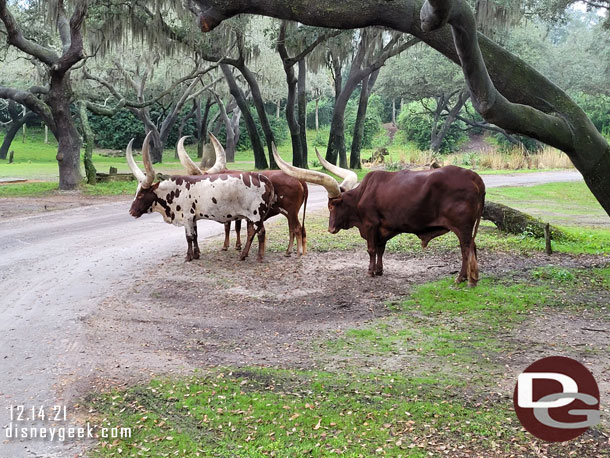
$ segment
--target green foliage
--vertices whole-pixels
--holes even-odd
[[[268,115],[269,123],[277,145],[282,144],[290,138],[289,131],[287,123],[284,117],[277,118],[273,115]],[[237,150],[243,151],[252,149],[252,144],[243,116],[240,118],[240,137],[237,146]],[[265,144],[265,138],[261,123],[255,108],[251,106],[250,111],[256,125],[257,131],[264,146]],[[226,131],[223,123],[219,132],[218,139],[224,144],[226,141]]]
[[[595,95],[591,95],[582,93],[578,93],[573,97],[578,104],[585,112],[589,117],[599,132],[606,136],[610,136],[610,96],[601,94]]]
[[[381,118],[380,113],[382,109],[382,104],[381,99],[378,95],[372,94],[369,99],[365,121],[361,148],[367,148],[371,147],[374,136],[381,130]],[[345,113],[345,121],[346,145],[350,145],[352,141],[355,127],[359,102],[359,97],[353,96],[348,102]]]
[[[135,145],[141,145],[145,137],[144,126],[142,122],[138,119],[128,110],[121,110],[113,116],[103,116],[89,113],[89,122],[94,133],[96,146],[101,148],[121,150],[124,149],[131,139],[135,138]]]
[[[324,97],[319,100],[318,105],[318,115],[319,127],[330,125],[332,119],[334,106],[334,99],[330,97]],[[308,102],[307,107],[307,127],[310,129],[315,129],[315,100],[313,100]]]
[[[562,283],[572,283],[575,281],[575,277],[573,273],[569,270],[564,268],[554,267],[542,267],[536,269],[532,271],[532,275],[535,279],[546,280],[554,281]]]
[[[402,109],[397,121],[398,126],[402,133],[403,137],[398,137],[405,141],[414,141],[420,150],[426,150],[430,149],[432,125],[433,125],[433,117],[425,110],[420,102],[412,102]],[[454,151],[458,146],[466,137],[464,133],[459,129],[462,125],[461,121],[457,121],[452,124],[442,142],[440,149],[440,153],[448,153]],[[428,102],[433,105],[433,100]]]
[[[538,152],[542,150],[544,146],[541,142],[529,137],[520,135],[514,135],[515,138],[519,140],[528,152],[534,153]],[[500,133],[493,134],[493,137],[495,142],[498,146],[500,152],[508,152],[515,148],[515,144],[510,142],[504,135]]]

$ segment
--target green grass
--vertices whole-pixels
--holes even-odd
[[[493,395],[491,391],[506,373],[501,355],[517,350],[513,341],[502,338],[513,328],[533,316],[552,313],[555,308],[577,310],[583,290],[608,296],[610,268],[582,270],[539,268],[514,280],[509,277],[483,279],[476,289],[454,286],[450,278],[416,286],[408,297],[391,306],[391,315],[368,323],[365,327],[345,330],[339,337],[314,345],[322,364],[333,358],[343,358],[343,370],[283,370],[264,368],[219,368],[188,378],[155,379],[148,384],[91,396],[84,405],[89,420],[100,425],[132,428],[131,438],[101,441],[91,453],[93,457],[126,456],[196,456],[277,457],[342,455],[352,457],[377,455],[421,457],[452,452],[467,456],[484,456],[492,450],[502,455],[522,453],[532,446],[532,437],[524,433],[515,417],[510,398]],[[385,362],[398,359],[403,370],[384,367]],[[355,364],[354,360],[365,361],[365,368]]]
[[[41,197],[56,194],[58,191],[58,184],[53,182],[36,182],[34,183],[21,183],[0,185],[0,197]],[[111,195],[134,195],[138,184],[136,181],[118,181],[116,182],[99,183],[95,186],[86,184],[82,184],[80,188],[83,194],[92,196]]]
[[[491,201],[502,203],[541,218],[554,224],[569,225],[579,225],[590,220],[589,224],[596,224],[595,219],[606,225],[610,224],[610,219],[584,182],[568,182],[566,183],[550,183],[525,187],[504,187],[488,189],[486,198]]]
[[[127,455],[168,456],[178,453],[182,456],[290,457],[303,456],[319,457],[337,453],[351,457],[375,455],[425,457],[430,449],[443,445],[451,449],[458,443],[464,443],[467,452],[474,442],[480,450],[491,447],[493,442],[500,440],[525,442],[526,438],[516,425],[508,403],[470,404],[447,398],[445,391],[453,382],[439,377],[412,378],[399,373],[368,375],[344,375],[319,371],[300,371],[248,368],[236,370],[217,370],[205,375],[186,379],[153,380],[148,386],[136,387],[123,392],[113,392],[94,399],[89,405],[105,424],[133,427],[133,435],[130,439],[101,443],[91,454],[96,457]],[[433,434],[435,446],[428,445],[427,434]]]

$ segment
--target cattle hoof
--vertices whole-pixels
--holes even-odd
[[[262,263],[264,258],[262,257],[257,257],[257,262]]]
[[[228,247],[224,246],[221,248],[221,251],[227,251],[228,249]]]
[[[193,256],[191,255],[187,255],[185,258],[185,262],[191,262],[193,260]]]
[[[375,277],[375,272],[373,271],[368,271],[368,275],[371,277]]]
[[[466,277],[458,276],[455,280],[455,284],[459,284],[464,282],[468,279]]]
[[[283,255],[286,257],[291,257],[291,253],[289,252],[287,252]]]
[[[197,252],[193,255],[193,259],[200,259],[200,252]]]
[[[247,257],[248,256],[240,256],[240,261],[245,261]]]
[[[378,276],[382,276],[383,274],[383,270],[377,270],[376,272],[375,270],[375,275]]]
[[[241,245],[236,245],[235,250],[237,251],[241,251],[242,247]]]

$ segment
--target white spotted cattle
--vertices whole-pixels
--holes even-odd
[[[306,255],[306,241],[305,218],[308,194],[308,187],[306,182],[295,178],[279,170],[269,170],[259,172],[265,176],[273,183],[276,199],[266,217],[268,219],[276,215],[281,214],[287,218],[289,230],[289,243],[285,255],[290,257],[292,250],[293,244],[296,239],[297,255]],[[230,174],[239,174],[243,172],[226,169],[226,154],[223,147],[213,134],[209,135],[216,154],[216,162],[212,168],[204,172],[193,162],[184,148],[184,141],[187,137],[181,138],[177,145],[177,152],[182,164],[189,175],[198,175],[214,173],[221,171]],[[227,251],[229,244],[230,223],[225,223],[225,241],[222,249]],[[235,230],[237,237],[236,248],[240,247],[240,220],[235,220]],[[303,215],[302,224],[299,220],[299,211],[303,205]]]
[[[248,231],[246,244],[239,259],[244,260],[247,256],[254,237],[258,234],[259,247],[257,260],[262,261],[265,249],[265,230],[263,222],[275,199],[275,194],[273,186],[269,179],[259,173],[245,172],[238,174],[220,173],[196,176],[172,176],[165,180],[153,184],[155,175],[149,153],[149,134],[146,138],[142,150],[142,158],[146,171],[145,175],[135,163],[132,153],[133,139],[129,144],[126,151],[127,162],[132,172],[140,183],[130,209],[130,214],[136,218],[146,213],[158,212],[162,215],[165,222],[178,226],[184,226],[188,247],[186,260],[198,259],[200,254],[197,239],[197,220],[206,219],[224,223],[240,219],[246,219],[248,223]]]

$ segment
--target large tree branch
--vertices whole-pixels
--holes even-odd
[[[0,86],[0,98],[10,99],[25,106],[40,116],[40,117],[53,133],[56,134],[56,126],[49,107],[32,93],[27,91],[23,91],[10,88],[4,86]]]
[[[203,31],[212,30],[225,19],[243,13],[260,14],[299,22],[310,25],[345,29],[372,26],[385,26],[414,35],[461,66],[472,94],[473,104],[486,120],[512,132],[524,134],[561,149],[567,153],[576,167],[582,172],[587,183],[606,211],[610,214],[610,188],[607,184],[607,172],[610,168],[610,146],[583,112],[564,92],[527,64],[476,31],[473,12],[464,0],[436,0],[424,4],[421,0],[371,0],[364,2],[357,0],[345,0],[339,3],[318,1],[313,6],[311,0],[236,0],[229,2],[222,0],[190,0],[198,5],[199,24]]]
[[[51,66],[57,63],[59,59],[58,55],[54,51],[39,44],[24,37],[14,18],[8,9],[7,4],[7,0],[0,0],[0,19],[4,24],[6,28],[8,43],[19,49],[25,53],[38,59],[47,65]]]
[[[307,46],[297,55],[293,57],[288,59],[287,63],[290,65],[293,65],[301,60],[314,51],[317,46],[329,39],[337,36],[344,32],[341,30],[335,30],[323,34],[318,36],[314,41]]]
[[[82,31],[82,27],[87,11],[88,5],[87,0],[80,0],[77,4],[70,20],[69,26],[70,30],[70,35],[69,46],[65,46],[68,44],[67,39],[63,38],[65,51],[61,57],[51,68],[60,74],[67,72],[71,67],[84,58],[84,49]],[[63,10],[63,2],[60,3]]]

